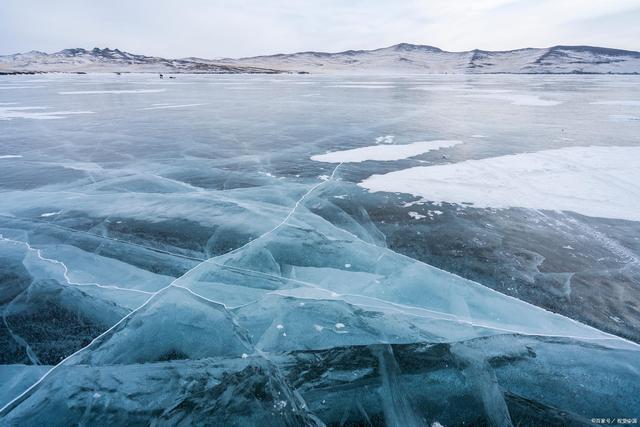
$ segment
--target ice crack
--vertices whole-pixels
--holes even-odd
[[[56,369],[75,356],[90,348],[96,342],[97,342],[112,331],[129,318],[149,304],[155,297],[173,286],[180,280],[187,276],[204,264],[216,257],[212,257],[196,265],[182,275],[173,280],[169,285],[153,293],[143,304],[131,311],[125,316],[109,328],[95,338],[87,345],[68,356],[50,369],[33,384],[28,388],[1,408],[0,409],[0,416],[4,416],[24,400]],[[334,169],[328,180],[318,183],[310,188],[301,198],[297,200],[293,207],[283,221],[267,232],[237,249],[231,252],[237,251],[243,248],[261,238],[274,232],[287,223],[304,199],[310,195],[315,190],[333,179],[338,169],[343,163],[339,163]],[[24,242],[18,242],[24,244],[33,250],[29,244]],[[57,260],[48,260],[58,262]],[[4,239],[1,234],[0,238]],[[204,296],[199,297],[206,299]],[[194,294],[195,292],[188,290]],[[37,255],[42,258],[40,254]]]

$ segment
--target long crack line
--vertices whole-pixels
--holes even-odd
[[[25,245],[29,251],[35,252],[40,260],[61,266],[63,269],[63,276],[67,284],[74,286],[92,286],[107,289],[142,293],[145,294],[153,295],[153,292],[152,292],[129,288],[125,288],[114,285],[104,285],[93,282],[81,283],[72,281],[69,276],[69,270],[67,266],[64,262],[55,259],[44,257],[41,252],[41,250],[33,247],[27,242],[6,238],[0,233],[0,240],[20,244]]]

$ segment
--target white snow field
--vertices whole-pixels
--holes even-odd
[[[358,184],[372,191],[403,192],[432,201],[472,205],[476,207],[495,208],[524,207],[524,208],[575,212],[593,217],[612,218],[640,221],[640,147],[573,147],[496,157],[435,166],[415,167],[382,175],[374,175]]]

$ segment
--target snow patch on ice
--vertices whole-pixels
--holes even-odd
[[[284,410],[287,405],[287,402],[283,400],[279,400],[281,401],[276,401],[273,406],[276,410],[280,411]]]
[[[62,212],[62,210],[54,212],[47,212],[40,215],[40,217],[49,217],[61,214]]]
[[[402,192],[433,201],[463,204],[469,203],[480,208],[502,208],[517,207],[575,212],[589,216],[640,221],[640,147],[570,147],[533,153],[517,154],[479,160],[471,160],[451,164],[412,168],[380,175],[373,175],[359,184],[371,191]]]
[[[395,136],[393,135],[385,135],[377,137],[376,136],[375,143],[378,144],[391,144],[394,142]]]
[[[24,156],[20,155],[0,155],[0,159],[6,159],[17,158],[21,158]]]
[[[420,155],[432,151],[443,148],[447,148],[462,143],[462,141],[456,140],[434,140],[430,141],[421,141],[408,144],[396,145],[379,145],[369,146],[317,155],[312,156],[311,160],[330,163],[357,163],[370,160],[375,161],[392,161],[404,159]]]
[[[58,94],[63,95],[73,95],[96,94],[126,94],[149,93],[157,93],[166,91],[166,89],[130,89],[126,90],[100,90],[78,91],[66,91],[58,92]]]
[[[447,91],[456,92],[468,92],[478,90],[471,87],[466,86],[452,85],[445,85],[441,84],[439,85],[420,86],[410,87],[411,90],[427,91],[442,92],[449,92]]]
[[[407,214],[412,218],[418,220],[425,218],[426,218],[426,216],[414,211],[411,211]]]
[[[172,109],[176,109],[192,107],[198,106],[209,105],[205,103],[194,103],[192,104],[182,104],[172,105],[168,104],[162,105],[156,105],[154,104],[153,106],[139,109],[140,110],[153,110]]]
[[[27,86],[9,85],[0,85],[0,90],[4,90],[21,89],[29,89],[42,88],[45,86],[37,86],[31,85]]]
[[[423,199],[419,199],[414,201],[408,202],[404,202],[401,206],[405,208],[410,207],[417,205],[422,205],[426,203],[427,203],[427,201]]]
[[[338,82],[334,82],[334,84],[358,85],[393,85],[394,83],[395,82],[389,81],[369,81],[363,80],[365,81],[353,80],[343,80]]]
[[[15,118],[48,120],[64,118],[69,115],[90,114],[94,113],[91,111],[41,111],[49,109],[46,107],[31,107],[9,106],[0,106],[0,120],[11,120]]]
[[[395,88],[395,86],[391,85],[375,85],[355,84],[342,84],[338,85],[329,85],[325,87],[332,88],[348,88],[369,89],[386,89]]]
[[[606,101],[599,101],[589,103],[592,105],[606,105],[627,106],[640,106],[640,100],[608,100]]]

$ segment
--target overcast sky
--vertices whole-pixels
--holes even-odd
[[[504,50],[525,47],[544,47],[559,44],[584,44],[640,50],[640,0],[314,0],[0,0],[0,54],[39,50],[51,52],[71,47],[111,47],[132,52],[170,57],[236,57],[308,50],[334,51],[377,48],[403,42],[432,45],[447,50],[467,50],[471,49]]]

